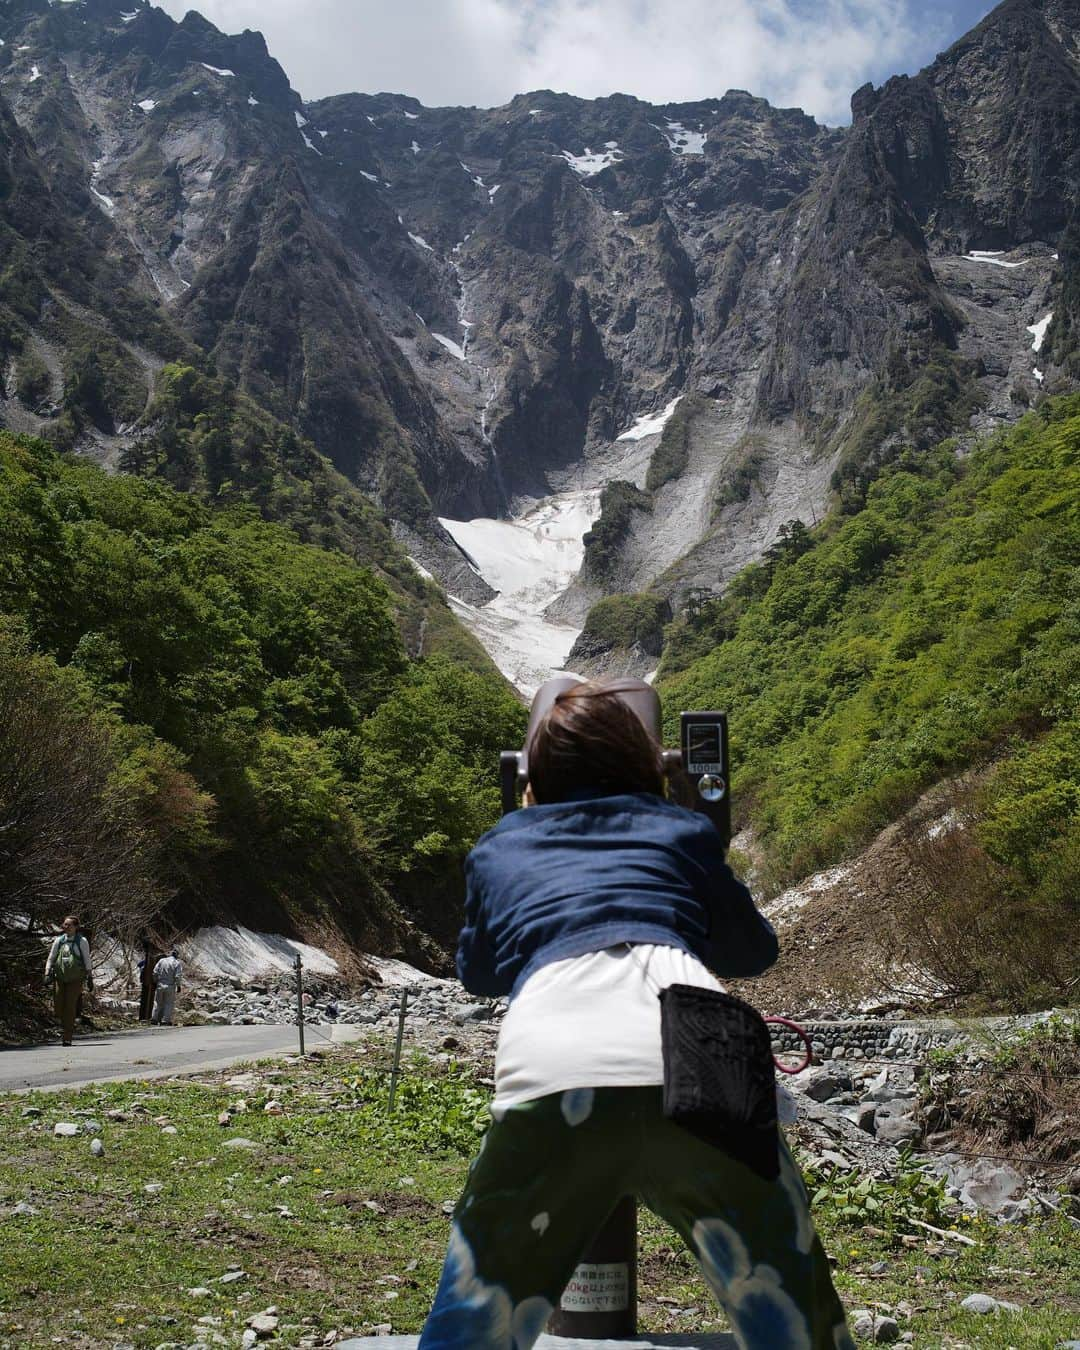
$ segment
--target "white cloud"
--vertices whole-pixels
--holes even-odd
[[[799,106],[826,122],[846,121],[850,93],[863,82],[923,64],[949,39],[948,16],[917,0],[732,0],[563,0],[411,0],[389,7],[384,0],[201,0],[200,11],[226,32],[258,27],[297,88],[307,99],[350,90],[409,93],[427,104],[497,106],[518,93],[546,87],[590,98],[621,91],[658,103],[717,97],[730,88],[745,88],[780,106]],[[190,7],[190,0],[164,0],[163,7],[178,18]]]

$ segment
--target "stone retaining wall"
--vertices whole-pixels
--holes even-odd
[[[903,1022],[872,1020],[844,1020],[840,1021],[809,1021],[800,1023],[810,1036],[815,1060],[838,1059],[907,1060],[924,1058],[927,1052],[967,1038],[963,1027],[941,1022]],[[803,1042],[796,1034],[780,1026],[770,1025],[774,1051],[798,1052],[803,1049]]]

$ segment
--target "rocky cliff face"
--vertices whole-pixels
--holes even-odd
[[[851,129],[836,130],[738,91],[697,103],[656,107],[622,95],[591,102],[540,91],[497,109],[429,109],[404,96],[351,94],[304,105],[256,32],[228,37],[192,12],[179,24],[141,0],[9,0],[0,15],[0,140],[3,153],[2,247],[10,285],[2,298],[7,374],[0,414],[9,427],[49,431],[78,394],[79,351],[96,345],[110,354],[98,414],[69,432],[82,447],[112,459],[135,432],[161,361],[182,355],[209,363],[302,433],[385,509],[402,541],[461,597],[481,604],[492,594],[435,519],[504,514],[523,499],[621,478],[641,495],[606,524],[603,566],[587,551],[582,577],[556,608],[576,623],[603,593],[652,591],[677,607],[693,588],[717,589],[794,517],[809,521],[894,446],[999,423],[1075,372],[1077,248],[1060,240],[1076,207],[1080,168],[1080,7],[1075,0],[1008,0],[924,72],[855,94]],[[683,395],[677,431],[620,443],[619,433]]]

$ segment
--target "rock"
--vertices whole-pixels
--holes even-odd
[[[80,1132],[80,1128],[78,1124],[71,1122],[59,1122],[54,1125],[53,1132],[54,1136],[63,1137],[76,1137]]]
[[[223,1147],[226,1148],[239,1150],[246,1149],[256,1149],[261,1146],[254,1141],[244,1137],[235,1137],[224,1142]]]
[[[203,1286],[188,1288],[187,1293],[188,1297],[201,1299],[213,1296],[213,1292],[210,1288]]]
[[[105,1151],[103,1143],[100,1138],[95,1138],[91,1141],[90,1148],[91,1154],[96,1157],[102,1157]]]
[[[852,1085],[851,1075],[843,1069],[832,1065],[827,1065],[812,1068],[798,1077],[797,1086],[805,1095],[818,1102],[825,1102],[841,1094],[850,1092]]]
[[[881,1142],[897,1145],[916,1141],[920,1135],[920,1128],[913,1116],[891,1109],[886,1105],[876,1107],[874,1120],[875,1128],[875,1137]]]
[[[484,1021],[489,1020],[491,1014],[488,1005],[471,1004],[454,1013],[453,1019],[456,1024],[461,1025],[471,1021]]]
[[[265,1114],[272,1115],[280,1115],[284,1114],[284,1109],[279,1101],[268,1101],[263,1108]]]
[[[161,1134],[173,1136],[178,1134],[177,1126],[167,1125],[162,1128]]]
[[[144,1185],[143,1189],[146,1194],[155,1195],[161,1192],[164,1188],[162,1183],[152,1182]]]
[[[275,1333],[279,1325],[280,1319],[267,1311],[256,1315],[248,1320],[247,1327],[254,1332],[259,1339],[269,1337]]]
[[[871,1135],[875,1135],[876,1127],[876,1108],[872,1102],[864,1102],[859,1105],[855,1114],[855,1122],[860,1129]]]
[[[872,1340],[874,1333],[874,1315],[870,1310],[862,1309],[860,1310],[852,1310],[849,1314],[849,1321],[852,1332],[855,1337],[865,1340]]]
[[[962,1204],[973,1206],[993,1214],[999,1214],[1009,1203],[1023,1194],[1027,1185],[1025,1179],[1009,1165],[985,1159],[978,1159],[971,1163],[963,1162],[953,1172],[951,1180],[960,1187],[960,1199]]]
[[[42,1114],[42,1109],[35,1106],[31,1106],[23,1109],[21,1113],[22,1118],[27,1119],[33,1119],[40,1118]]]
[[[882,1344],[892,1343],[900,1339],[900,1328],[895,1318],[868,1310],[854,1310],[849,1316],[850,1323],[854,1335],[860,1339]]]
[[[247,1278],[246,1272],[240,1269],[233,1269],[226,1272],[225,1274],[218,1278],[217,1282],[223,1284],[231,1284]]]
[[[1019,1312],[1021,1308],[1017,1304],[1002,1300],[998,1300],[988,1295],[980,1293],[973,1293],[962,1300],[960,1306],[963,1310],[982,1315],[1004,1311],[1011,1312]]]
[[[241,1344],[244,1350],[248,1350],[255,1345],[258,1339],[257,1333],[252,1328],[247,1328],[243,1333],[241,1340]]]
[[[23,1201],[16,1204],[12,1211],[13,1215],[24,1217],[28,1217],[36,1215],[38,1211],[35,1207],[27,1202]]]

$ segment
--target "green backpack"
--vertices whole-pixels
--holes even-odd
[[[83,980],[87,973],[82,954],[79,937],[69,938],[65,936],[61,940],[54,966],[54,973],[60,984],[68,984]]]

